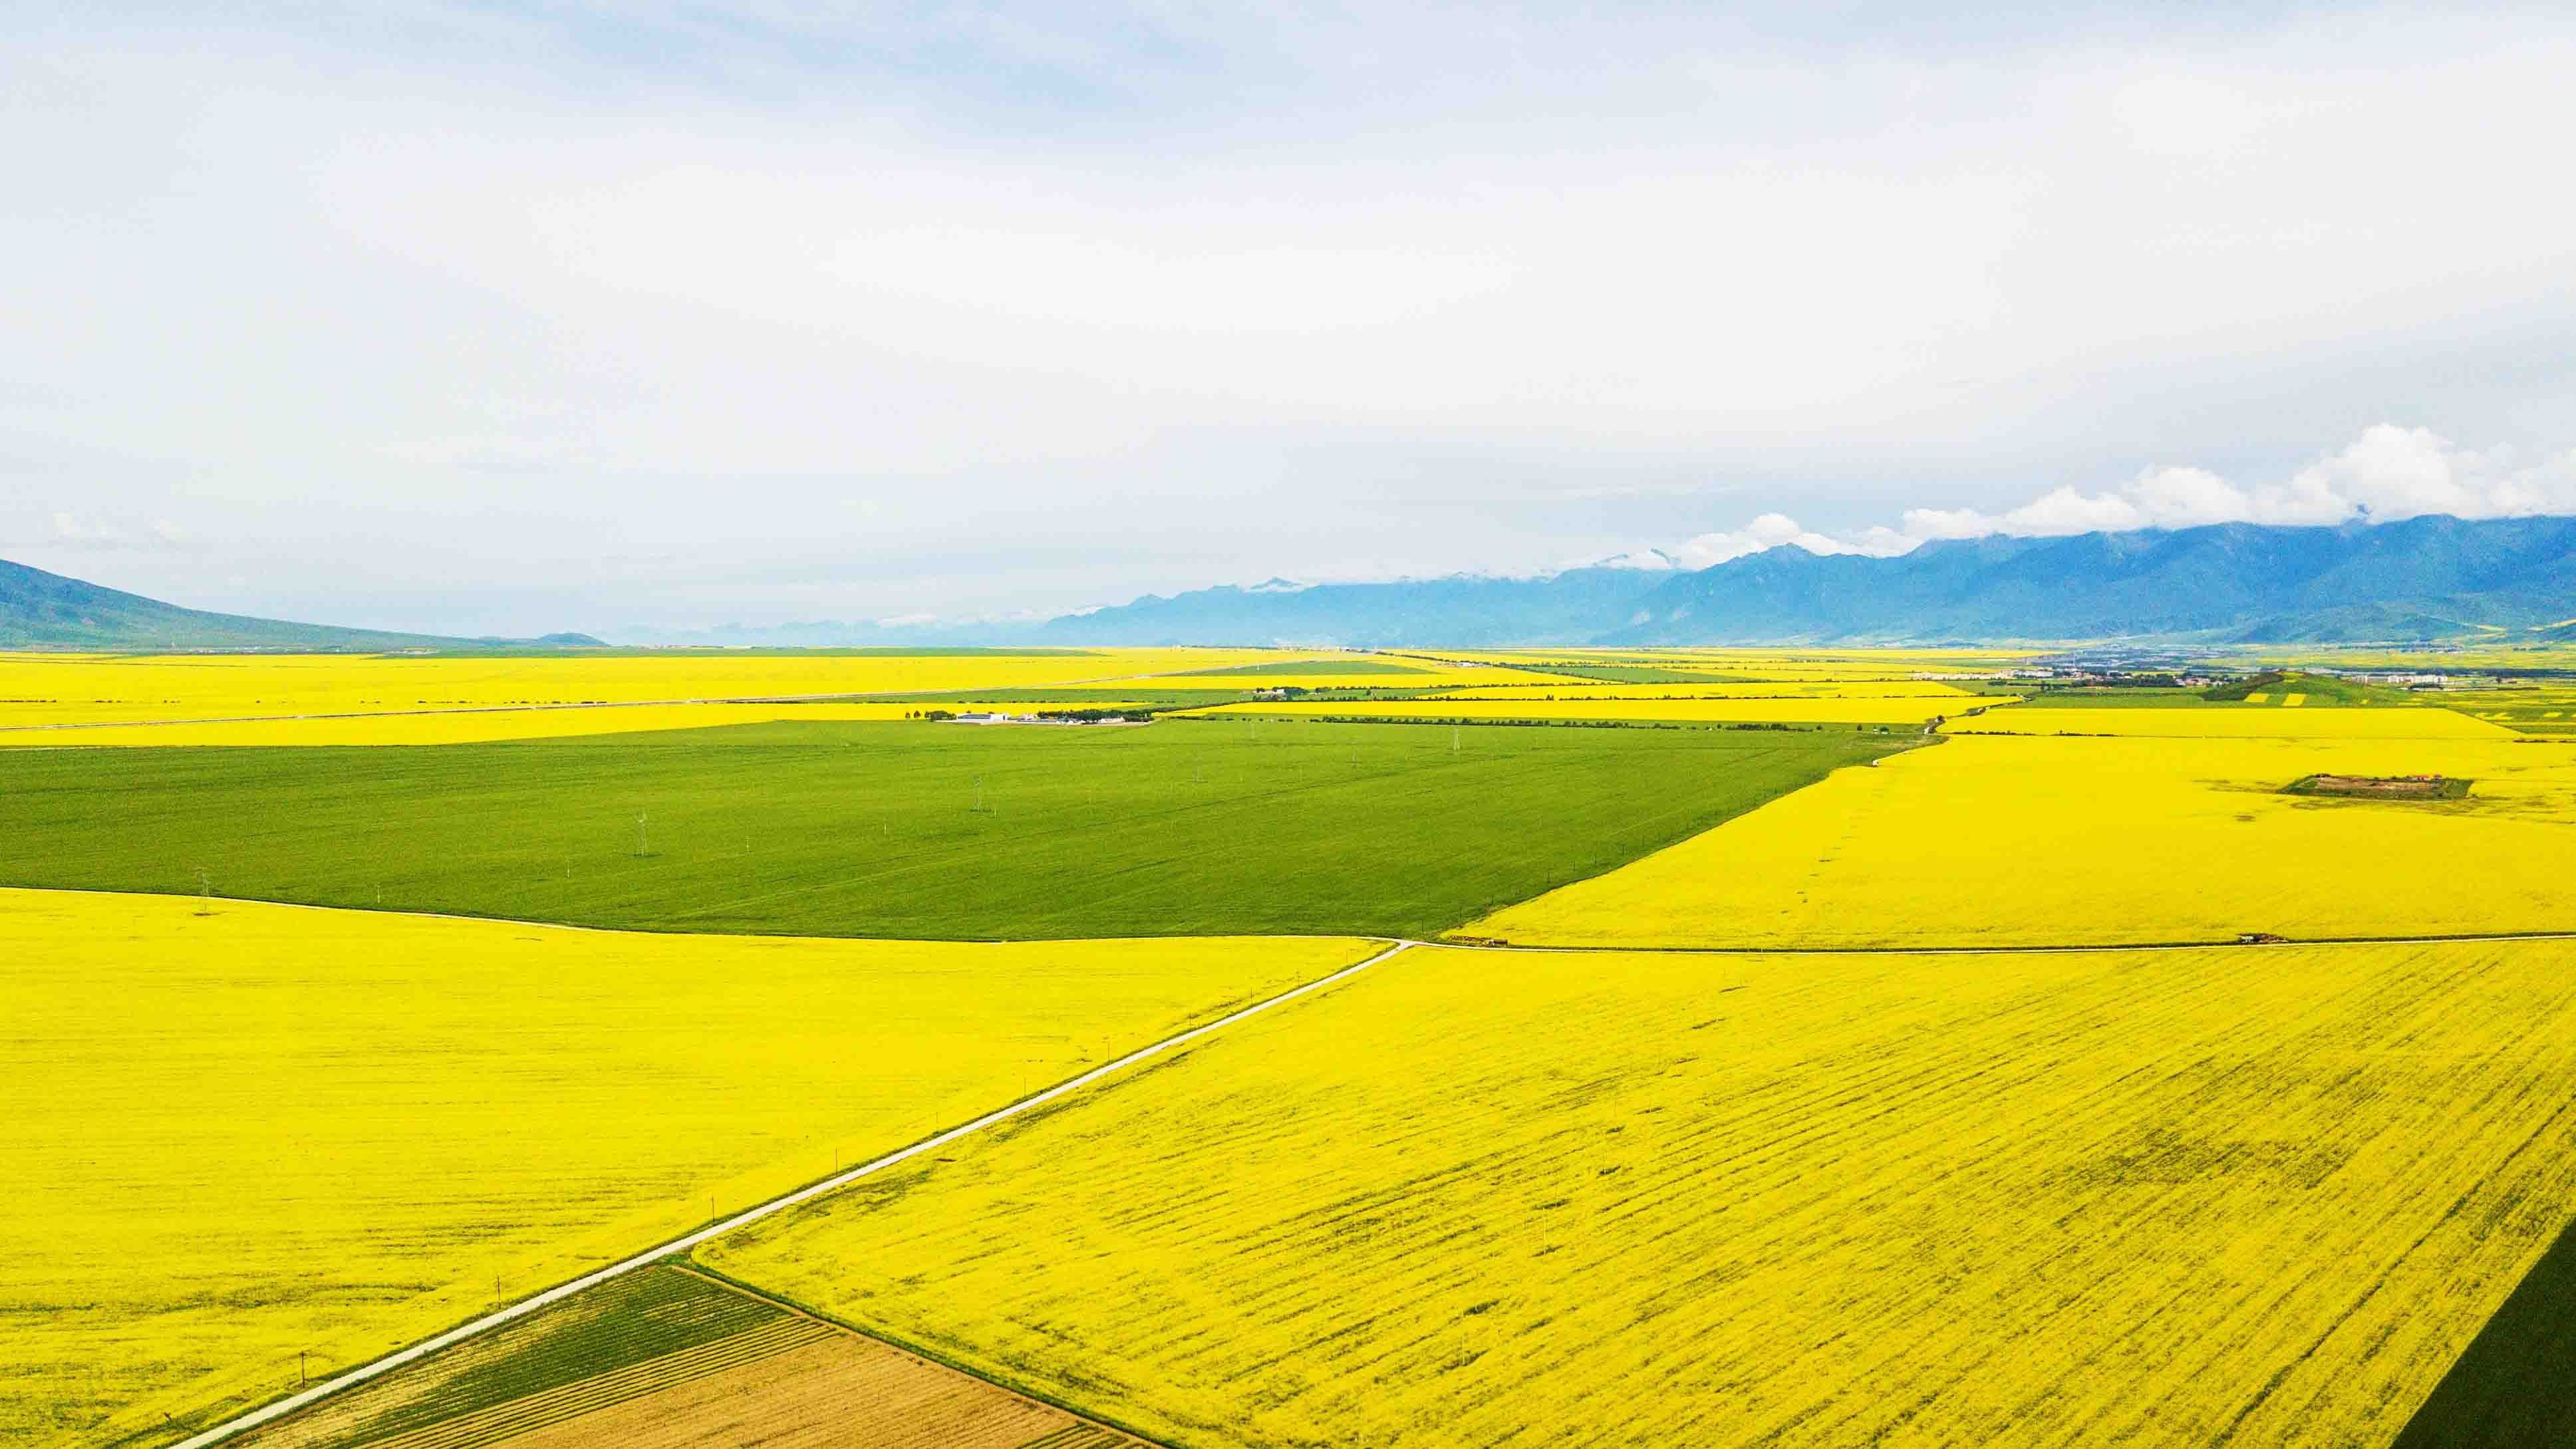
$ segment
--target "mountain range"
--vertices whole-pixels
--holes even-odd
[[[2469,520],[2430,515],[2382,524],[2294,527],[2231,523],[2184,529],[1931,541],[1902,556],[1820,555],[1785,546],[1690,572],[1588,566],[1530,579],[1469,576],[1373,583],[1225,585],[1028,623],[922,627],[829,623],[721,629],[666,642],[786,645],[1043,645],[1630,646],[1704,644],[1853,644],[2136,639],[2199,644],[2412,642],[2477,638],[2576,639],[2576,517]],[[535,641],[462,640],[288,623],[192,610],[0,561],[0,647],[202,647],[336,649],[597,645],[586,635],[550,635]]]
[[[1258,643],[1638,646],[1737,643],[1865,643],[2152,638],[2200,642],[2370,642],[2456,639],[2505,631],[2565,631],[2576,614],[2576,518],[2471,519],[2430,516],[2377,525],[2290,527],[2234,523],[2184,529],[1931,541],[1902,556],[1820,555],[1785,546],[1689,572],[1583,568],[1535,579],[1455,578],[1389,583],[1208,589],[1052,620],[1032,636],[1058,644]]]
[[[308,624],[193,610],[0,559],[0,648],[131,649],[245,649],[341,652],[599,644],[585,635],[554,635],[541,640],[475,640]]]

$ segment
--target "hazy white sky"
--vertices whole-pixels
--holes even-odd
[[[1454,8],[697,4],[374,4],[15,6],[0,55],[0,555],[205,607],[467,633],[1059,610],[1217,582],[1542,569],[1609,556],[1694,565],[1777,542],[1884,550],[1960,532],[2576,508],[2576,208],[2563,151],[2576,126],[2576,26],[2562,6],[2454,17],[2276,8],[2172,25],[2059,6],[1927,21],[1911,5]]]

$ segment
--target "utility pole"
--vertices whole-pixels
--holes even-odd
[[[211,907],[211,887],[210,876],[205,868],[200,867],[197,872],[200,883],[200,905],[194,914],[201,916],[210,916],[214,914]]]
[[[647,813],[639,811],[636,818],[637,840],[635,851],[636,858],[644,858],[648,855],[647,844]]]

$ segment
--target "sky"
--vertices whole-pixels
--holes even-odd
[[[2461,13],[2251,5],[2149,20],[2111,6],[1677,6],[740,3],[17,4],[0,51],[0,556],[207,609],[456,633],[624,632],[802,620],[1026,618],[1218,583],[1549,571],[1590,562],[1692,568],[1767,546],[1879,552],[1978,533],[2576,511],[2576,208],[2562,152],[2576,124],[2576,19],[2561,5]]]

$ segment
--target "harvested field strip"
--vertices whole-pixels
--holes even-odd
[[[709,1445],[756,1445],[763,1449],[1020,1449],[1042,1442],[1054,1449],[1134,1449],[1135,1440],[983,1381],[859,1335],[837,1332],[802,1347],[525,1433],[507,1442],[508,1449],[700,1449]]]
[[[528,1431],[668,1387],[717,1374],[833,1335],[837,1331],[813,1319],[782,1315],[767,1326],[510,1401],[394,1437],[364,1441],[373,1449],[479,1449]]]

